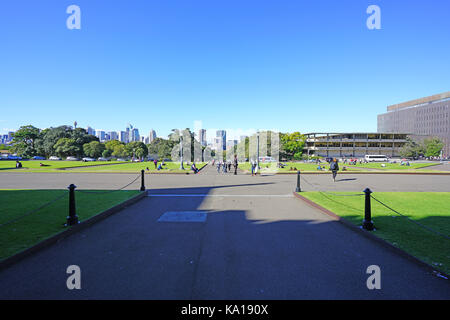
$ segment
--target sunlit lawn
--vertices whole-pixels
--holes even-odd
[[[23,167],[19,169],[15,169],[16,161],[10,161],[0,160],[0,171],[6,171],[13,170],[17,172],[42,172],[53,171],[62,169],[83,166],[81,167],[115,164],[123,163],[125,162],[109,161],[94,161],[90,162],[76,161],[62,161],[40,160],[26,160],[28,161],[20,160]],[[43,164],[44,166],[39,165]]]
[[[373,221],[376,229],[373,233],[426,262],[436,268],[450,274],[450,239],[444,237],[427,230],[388,209],[372,199],[371,204]],[[375,192],[373,196],[395,210],[413,220],[450,238],[450,192]],[[338,196],[332,193],[310,192],[302,192],[301,195],[357,225],[361,226],[364,216],[364,196]],[[337,192],[336,194],[356,194],[347,192]]]
[[[29,247],[49,237],[67,229],[64,224],[68,215],[68,190],[0,190],[0,260],[4,259]],[[96,190],[95,193],[86,193],[76,192],[76,213],[81,221],[91,217],[108,209],[138,194],[140,191],[128,190],[124,190],[113,192],[109,192],[103,194]],[[65,196],[50,205],[27,216],[25,215],[61,196]],[[5,224],[23,216],[24,216],[24,217],[9,224]]]

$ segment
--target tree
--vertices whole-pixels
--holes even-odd
[[[425,139],[423,143],[425,151],[425,157],[439,157],[444,144],[443,143],[439,138],[435,137],[427,139]]]
[[[11,150],[16,153],[20,156],[29,157],[36,155],[36,151],[35,144],[38,137],[40,133],[40,129],[37,128],[31,125],[21,126],[13,135],[12,146]]]
[[[408,158],[412,158],[417,157],[424,154],[425,152],[423,144],[418,143],[409,137],[406,137],[406,142],[404,146],[400,148],[399,153],[402,157]]]
[[[165,139],[161,138],[156,138],[156,139],[151,142],[151,143],[147,145],[149,155],[154,156],[156,156],[161,159],[170,158],[171,156],[171,152],[176,143],[175,141]]]
[[[113,151],[111,155],[117,158],[122,158],[127,156],[125,152],[125,145],[121,144],[115,146]]]
[[[75,140],[70,138],[60,138],[54,146],[55,153],[62,158],[69,156],[78,155],[80,154],[80,147],[77,145]]]
[[[94,158],[96,158],[100,157],[105,149],[105,145],[97,141],[92,141],[92,142],[84,144],[83,146],[83,150],[86,156]]]
[[[303,149],[305,145],[306,137],[299,132],[295,132],[291,133],[284,133],[280,134],[280,158],[289,159],[293,159],[300,160],[302,156]]]
[[[146,145],[142,142],[138,141],[133,141],[135,142],[131,142],[126,145],[125,146],[125,153],[129,156],[135,158],[135,157],[140,158],[142,158],[148,155],[148,149]]]

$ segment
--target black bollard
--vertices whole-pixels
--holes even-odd
[[[374,225],[372,220],[371,219],[371,195],[372,191],[368,188],[367,188],[363,191],[365,194],[365,216],[363,222],[363,228],[369,231],[375,230],[374,229]]]
[[[145,191],[144,178],[145,171],[143,170],[141,170],[141,186],[140,191]]]
[[[66,226],[70,226],[75,225],[79,223],[78,218],[77,214],[76,216],[75,196],[75,190],[76,186],[73,184],[72,184],[68,187],[69,191],[69,215],[67,218],[67,222]]]
[[[295,192],[301,192],[300,181],[300,171],[297,171],[297,186]]]

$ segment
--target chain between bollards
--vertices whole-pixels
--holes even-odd
[[[67,221],[66,226],[70,226],[75,225],[79,223],[78,217],[76,214],[75,195],[75,191],[76,187],[73,183],[68,187],[69,191],[69,216],[67,217]]]
[[[295,192],[301,192],[300,181],[300,171],[297,171],[297,186]]]
[[[145,190],[144,179],[145,171],[143,170],[141,170],[141,186],[140,191],[145,191],[146,189]]]
[[[365,194],[365,214],[363,222],[363,228],[369,231],[370,231],[374,230],[374,226],[371,215],[371,195],[372,191],[368,188],[367,188],[363,191]]]

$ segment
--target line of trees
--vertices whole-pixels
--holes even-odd
[[[428,157],[426,158],[433,157],[439,157],[443,148],[443,142],[439,138],[435,137],[427,138],[421,141],[414,140],[409,137],[407,137],[405,145],[399,150],[400,155],[407,158]]]
[[[206,153],[215,156],[214,151],[200,144],[197,140],[194,133],[188,128],[184,130],[173,130],[168,139],[157,138],[147,145],[142,142],[131,142],[126,144],[116,140],[108,141],[102,144],[96,136],[88,134],[84,128],[73,128],[69,126],[63,126],[53,127],[42,130],[31,125],[21,127],[14,133],[12,143],[8,148],[12,152],[22,157],[29,158],[36,156],[42,156],[46,157],[57,156],[64,158],[70,156],[99,158],[97,157],[111,158],[143,158],[149,155],[153,158],[179,160],[179,145],[180,137],[183,137],[183,145],[186,155],[191,155],[191,160],[184,157],[184,161],[192,161],[199,155],[194,155],[194,150],[201,150],[201,158]],[[279,144],[280,160],[299,160],[303,158],[303,151],[305,144],[305,136],[298,132],[291,133],[280,133]],[[249,137],[239,144],[245,144],[244,148],[247,159],[249,152]],[[267,149],[270,157],[271,143],[271,132],[267,131]],[[234,154],[239,146],[234,146]],[[224,158],[227,151],[224,151]]]

